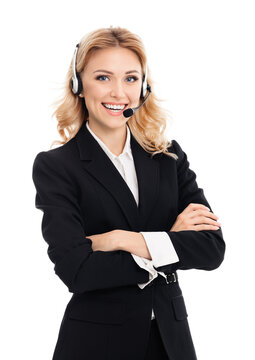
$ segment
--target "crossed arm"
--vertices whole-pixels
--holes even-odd
[[[145,258],[151,260],[152,260],[151,255],[148,248],[145,240],[142,234],[138,232],[129,231],[117,229],[112,231],[101,234],[98,234],[90,236],[85,236],[92,240],[92,247],[93,251],[99,250],[104,251],[123,250]]]
[[[104,251],[123,250],[147,259],[152,260],[152,258],[145,239],[142,233],[117,229],[106,233],[87,236],[92,242],[92,247],[93,251],[99,250]],[[221,224],[217,221],[218,217],[213,213],[206,206],[202,204],[190,203],[185,209],[177,218],[170,231],[180,231],[197,230],[195,231],[204,230],[217,230]]]

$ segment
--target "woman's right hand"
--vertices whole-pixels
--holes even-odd
[[[214,213],[210,212],[206,206],[202,204],[190,203],[183,211],[183,212],[178,215],[177,218],[170,231],[174,231],[193,230],[197,231],[206,230],[217,230],[222,225],[217,221],[218,217]]]

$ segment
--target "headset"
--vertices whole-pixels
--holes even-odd
[[[75,95],[79,95],[81,93],[82,89],[82,83],[80,75],[76,70],[76,62],[77,54],[79,46],[79,42],[76,46],[75,51],[73,56],[72,67],[72,72],[71,87],[72,91]]]
[[[75,95],[79,95],[81,93],[82,89],[82,83],[80,75],[77,71],[76,68],[76,64],[77,54],[79,47],[79,42],[76,46],[73,57],[72,66],[72,74],[71,87],[72,91]],[[143,81],[141,90],[140,99],[143,99],[145,96],[148,89],[151,93],[151,88],[147,83],[147,64],[146,66],[145,73],[143,76]]]

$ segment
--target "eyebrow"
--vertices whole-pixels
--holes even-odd
[[[94,73],[99,72],[104,72],[109,74],[113,74],[113,72],[101,69],[97,69],[99,70],[94,71]],[[133,73],[135,72],[140,74],[140,72],[136,70],[131,70],[129,71],[128,71],[124,74],[128,74]]]

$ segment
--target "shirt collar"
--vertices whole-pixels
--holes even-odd
[[[86,121],[86,126],[92,135],[97,141],[101,147],[112,160],[123,156],[126,155],[131,159],[133,159],[132,154],[130,143],[130,130],[127,124],[126,125],[127,131],[127,135],[125,145],[121,154],[118,156],[112,153],[102,140],[93,132],[89,126],[88,121]]]

